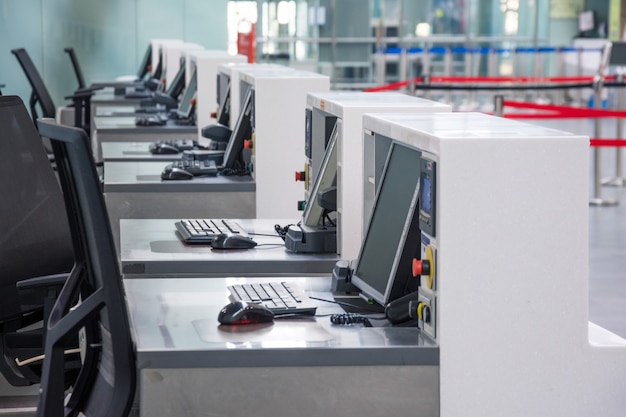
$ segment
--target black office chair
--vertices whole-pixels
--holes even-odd
[[[56,114],[56,110],[55,105],[43,80],[26,50],[22,48],[10,50],[16,57],[26,76],[32,89],[29,101],[30,108],[33,121],[35,121],[39,116],[36,109],[38,103],[42,113],[41,117],[50,118],[55,118]]]
[[[22,48],[10,50],[15,55],[27,78],[32,88],[29,104],[33,121],[40,118],[35,105],[39,104],[42,112],[42,117],[47,118],[56,118],[56,107],[44,82],[26,50]],[[90,127],[91,117],[90,113],[91,99],[95,90],[88,88],[79,88],[70,95],[63,97],[71,101],[75,109],[74,118],[74,125],[83,129],[90,135]],[[49,146],[44,140],[44,144],[48,150]]]
[[[48,322],[38,415],[49,417],[75,415],[80,412],[93,417],[108,417],[127,416],[134,398],[136,378],[135,352],[130,333],[129,321],[115,247],[102,193],[85,132],[79,129],[57,125],[53,120],[38,120],[39,133],[51,139],[58,168],[58,172],[64,195],[76,256],[76,264],[52,311]],[[83,366],[65,407],[62,379],[66,358],[63,353],[63,340],[76,334],[80,331],[84,332],[84,343]],[[77,294],[81,303],[75,304]]]
[[[81,89],[87,88],[84,79],[83,73],[79,63],[77,57],[73,48],[68,47],[63,49],[68,55],[70,59],[78,84],[78,88]]]
[[[38,328],[31,326],[44,319],[45,313],[49,312],[74,263],[73,251],[69,226],[66,220],[63,197],[56,177],[49,163],[37,131],[21,99],[14,96],[0,97],[0,153],[2,160],[0,167],[0,276],[0,372],[13,386],[25,386],[40,382],[41,360],[37,360],[37,356],[42,354],[44,336],[41,324]]]

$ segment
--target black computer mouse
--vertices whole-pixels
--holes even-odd
[[[260,304],[251,303],[247,303],[240,301],[235,301],[223,307],[218,314],[218,322],[225,325],[233,325],[252,324],[273,322],[274,313],[266,307]]]
[[[258,245],[253,239],[239,234],[234,233],[232,234],[218,234],[211,242],[211,247],[215,249],[249,249]]]
[[[169,163],[164,169],[161,174],[161,180],[189,180],[193,178],[193,174],[185,170],[180,168],[174,167]]]
[[[164,143],[160,143],[162,144],[158,144],[155,148],[154,154],[178,154],[179,152],[178,148],[170,144]]]

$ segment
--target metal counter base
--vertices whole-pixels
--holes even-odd
[[[289,252],[285,249],[283,241],[275,232],[274,225],[278,223],[283,226],[296,221],[269,219],[234,219],[260,246],[246,250],[213,251],[209,245],[186,245],[177,237],[174,223],[182,218],[175,219],[120,219],[120,255],[122,272],[126,278],[165,276],[242,276],[295,276],[329,275],[339,258],[336,254],[298,254]]]
[[[439,416],[439,366],[339,366],[327,367],[314,366],[310,367],[278,367],[183,369],[153,369],[140,371],[140,416],[170,415],[194,417],[203,415],[224,416],[318,417],[323,416],[352,417],[375,416]],[[185,387],[185,392],[181,392],[181,387]]]
[[[318,302],[317,317],[279,319],[259,325],[233,326],[219,325],[216,318],[221,307],[228,303],[227,285],[259,281],[254,278],[178,278],[174,279],[124,279],[133,335],[137,350],[139,411],[142,416],[166,415],[189,416],[207,415],[226,416],[361,416],[398,415],[439,416],[439,348],[421,336],[415,327],[373,327],[332,325],[326,315],[343,312],[336,304]],[[331,299],[330,278],[310,278],[298,277],[282,279],[316,297]]]

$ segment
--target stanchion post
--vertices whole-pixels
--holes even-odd
[[[504,116],[503,115],[503,107],[504,96],[502,95],[495,95],[494,98],[494,115],[500,117]]]
[[[591,198],[589,202],[590,206],[610,206],[617,205],[617,200],[603,199],[601,193],[601,147],[594,147],[593,151],[594,153],[594,193],[593,198]],[[596,75],[593,82],[594,96],[594,108],[599,109],[601,108],[603,82],[602,75]],[[601,138],[601,131],[599,118],[594,118],[594,134],[595,138]]]
[[[602,180],[602,185],[622,187],[626,184],[626,180],[623,176],[623,153],[621,147],[616,147],[616,160],[615,167],[616,169],[614,178],[609,178]],[[616,90],[616,109],[619,111],[623,109],[623,93],[622,89],[618,87]],[[622,139],[623,128],[622,119],[620,118],[616,118],[616,139]],[[624,82],[624,75],[622,71],[619,71],[616,75],[616,80],[619,84]]]
[[[421,82],[425,85],[430,85],[431,75],[429,74],[425,74],[422,78],[423,81]],[[430,89],[426,89],[424,93],[424,98],[429,99],[430,97]]]

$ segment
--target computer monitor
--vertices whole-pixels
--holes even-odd
[[[337,139],[339,130],[336,122],[330,136],[330,140],[327,146],[318,175],[317,175],[304,211],[302,223],[307,226],[314,227],[335,226],[336,220],[329,218],[329,210],[324,208],[320,203],[319,199],[325,191],[334,189],[336,194],[337,170]]]
[[[245,140],[251,139],[252,131],[252,125],[254,98],[254,89],[249,89],[242,103],[241,111],[234,127],[233,132],[225,150],[223,161],[223,168],[230,169],[243,167],[241,156]]]
[[[596,29],[595,28],[595,12],[592,10],[587,10],[579,13],[578,16],[578,29],[579,33],[582,33]]]
[[[179,118],[189,118],[193,113],[195,97],[197,90],[197,78],[196,69],[194,68],[188,85],[180,102],[179,107],[177,111]]]
[[[152,78],[159,80],[162,78],[163,72],[163,54],[161,49],[159,47],[158,55],[157,53],[158,59],[158,61],[155,68],[153,64],[152,67],[154,70],[152,74]]]
[[[149,43],[146,51],[142,59],[137,76],[139,80],[143,80],[146,75],[150,74],[152,67],[152,47]]]
[[[172,98],[177,99],[185,88],[185,66],[183,62],[180,67],[178,72],[175,77],[172,81],[169,88],[167,89],[166,94]]]
[[[217,122],[222,125],[228,127],[230,122],[230,115],[231,107],[230,109],[231,97],[231,87],[229,82],[226,88],[225,92],[223,94],[219,103],[217,118]]]
[[[360,290],[363,297],[376,302],[383,306],[396,299],[417,289],[416,280],[410,274],[410,258],[419,256],[419,239],[418,220],[419,216],[415,216],[419,192],[420,166],[421,151],[393,141],[386,161],[376,199],[367,230],[351,280],[354,285]],[[410,237],[410,244],[406,243]]]
[[[608,66],[617,67],[622,67],[626,66],[626,42],[622,41],[612,41],[610,48],[610,53],[608,59]]]

